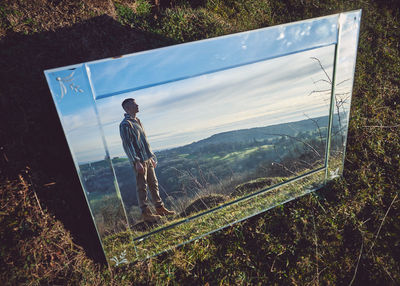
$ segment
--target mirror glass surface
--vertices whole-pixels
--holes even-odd
[[[328,179],[341,174],[347,130],[360,16],[360,11],[356,11],[230,35],[113,58],[45,71],[46,76],[104,251],[110,264],[119,265],[148,257],[235,223],[321,187]],[[160,213],[158,208],[162,204],[175,214],[147,219],[142,212]],[[126,98],[135,98],[135,109],[124,110],[121,105]],[[136,130],[135,139],[120,136],[122,130]],[[147,168],[145,185],[136,161]],[[123,142],[133,142],[130,150],[123,147]],[[147,200],[144,195],[143,188],[148,188]]]
[[[318,81],[328,74],[331,79],[335,45],[325,47],[190,78],[101,99],[96,101],[106,140],[125,207],[129,214],[128,218],[135,231],[134,236],[142,235],[141,213],[136,196],[136,178],[131,164],[122,146],[119,126],[125,115],[120,103],[126,98],[134,98],[139,107],[138,115],[158,162],[156,169],[160,195],[168,209],[175,211],[179,215],[171,220],[160,222],[164,227],[251,193],[324,166],[330,99],[330,93],[313,96],[312,92],[322,88]],[[146,227],[145,232],[158,228],[160,224]]]
[[[342,174],[343,170],[347,137],[348,126],[349,122],[352,91],[354,79],[355,68],[361,16],[361,10],[352,12],[342,13],[339,20],[340,26],[338,41],[334,85],[334,95],[332,99],[332,115],[338,119],[332,121],[332,126],[330,138],[329,155],[329,160],[327,178],[331,179]]]

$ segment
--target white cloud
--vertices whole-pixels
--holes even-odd
[[[97,120],[97,118],[93,110],[93,108],[89,107],[79,111],[79,113],[74,113],[66,115],[65,114],[62,118],[64,124],[63,125],[67,133],[71,132],[78,129],[88,129],[93,128],[98,125]]]

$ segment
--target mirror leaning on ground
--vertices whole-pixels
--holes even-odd
[[[120,57],[79,64],[45,71],[46,76],[97,231],[109,263],[116,266],[154,255],[235,223],[315,190],[342,173],[361,11],[354,11],[137,53]]]

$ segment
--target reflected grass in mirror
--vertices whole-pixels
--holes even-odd
[[[182,244],[205,235],[274,207],[315,190],[323,185],[325,177],[325,169],[312,172],[304,177],[292,180],[290,184],[286,184],[280,185],[270,188],[259,194],[231,205],[218,209],[218,211],[206,214],[188,222],[169,229],[165,229],[144,239],[136,240],[133,244],[130,238],[131,236],[129,232],[123,232],[106,238],[104,242],[104,246],[110,257],[119,255],[125,251],[128,261],[133,261],[146,258],[172,248],[173,246]]]

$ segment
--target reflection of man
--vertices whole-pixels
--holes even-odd
[[[135,116],[139,111],[138,106],[133,98],[127,98],[122,103],[122,107],[126,112],[125,117],[120,124],[120,134],[124,149],[135,171],[137,184],[137,196],[140,208],[141,208],[143,221],[155,221],[161,218],[162,215],[171,215],[176,213],[168,210],[164,206],[162,200],[159,194],[158,183],[154,169],[156,166],[156,158],[149,145],[142,125],[139,119]],[[148,207],[147,190],[147,184],[149,187],[151,197],[156,209],[157,214],[153,214]]]

